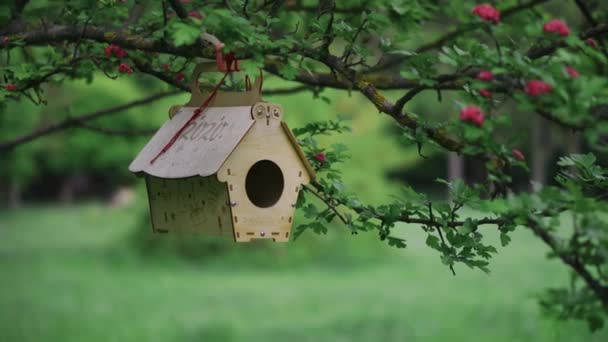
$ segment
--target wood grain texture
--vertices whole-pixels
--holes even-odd
[[[281,124],[283,114],[282,109],[279,105],[267,103],[259,103],[252,107],[255,123],[235,150],[229,157],[219,170],[217,176],[219,180],[228,184],[230,200],[233,204],[232,209],[235,238],[236,242],[245,242],[254,239],[272,239],[277,242],[284,242],[289,240],[295,207],[298,195],[302,185],[310,182],[311,176],[297,151],[299,147],[294,148],[289,138]],[[282,193],[277,203],[267,208],[259,208],[251,202],[246,191],[245,186],[247,175],[251,167],[260,160],[268,160],[274,163],[281,169],[284,181]]]
[[[182,108],[171,120],[167,121],[148,143],[130,165],[129,170],[136,173],[141,172],[161,178],[184,178],[198,175],[204,177],[215,174],[220,167],[254,123],[250,113],[251,107],[240,106],[238,107],[211,107],[204,111],[200,117],[189,125],[170,149],[162,155],[152,165],[150,162],[170,140],[174,135],[190,118],[195,108],[191,107]]]
[[[233,228],[227,188],[226,184],[218,181],[216,177],[193,177],[178,179],[165,179],[152,176],[146,176],[151,219],[154,231],[160,233],[170,232],[175,233],[200,233],[208,235],[233,236]]]

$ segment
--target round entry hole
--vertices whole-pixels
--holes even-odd
[[[278,165],[271,161],[267,160],[263,160],[255,163],[249,170],[246,177],[246,182],[245,186],[247,195],[250,201],[256,206],[262,208],[267,208],[272,206],[278,202],[282,194],[284,186],[284,178],[281,170]]]

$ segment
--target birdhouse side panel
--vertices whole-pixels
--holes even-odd
[[[214,177],[194,177],[179,179],[165,179],[147,175],[147,186],[150,205],[150,212],[152,224],[155,232],[164,233],[168,232],[183,233],[199,233],[208,235],[233,236],[233,228],[226,184],[220,182]]]

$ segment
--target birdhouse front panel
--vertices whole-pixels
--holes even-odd
[[[219,182],[214,176],[206,177],[197,176],[180,179],[165,179],[147,175],[146,180],[153,231],[161,233],[173,232],[182,233],[199,233],[222,236],[233,236],[232,217],[226,184]]]
[[[288,127],[281,120],[283,116],[282,108],[276,104],[260,103],[251,108],[256,122],[218,172],[218,179],[228,184],[229,193],[232,209],[234,232],[236,241],[249,241],[253,239],[272,239],[276,241],[288,241],[298,195],[303,185],[309,183],[312,172]]]

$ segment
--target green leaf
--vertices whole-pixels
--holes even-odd
[[[501,233],[500,236],[501,245],[504,247],[508,245],[511,240],[510,236],[509,235],[505,233]]]
[[[436,250],[440,250],[440,241],[438,237],[429,234],[427,237],[426,242],[427,246],[428,246]]]
[[[405,240],[404,239],[388,236],[387,239],[389,246],[392,246],[398,248],[405,248],[406,246]]]
[[[174,21],[170,26],[169,33],[174,45],[179,46],[188,45],[193,44],[197,40],[201,33],[201,29],[184,22],[178,21]]]

